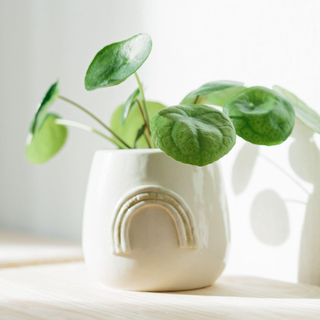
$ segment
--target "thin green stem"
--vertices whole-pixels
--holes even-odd
[[[69,126],[84,130],[86,131],[95,133],[111,142],[121,149],[123,149],[122,145],[121,144],[105,135],[101,132],[91,127],[81,123],[65,119],[57,119],[56,118],[55,123],[59,125]]]
[[[71,100],[67,98],[60,95],[59,94],[59,98],[75,106],[81,110],[86,113],[94,119],[107,130],[127,148],[130,149],[132,148],[126,143],[110,128],[105,124],[98,118],[85,108]]]
[[[147,125],[148,129],[150,129],[150,117],[148,108],[144,93],[143,87],[141,83],[140,79],[137,73],[136,72],[134,73],[138,84],[142,100],[142,104],[145,114]],[[154,148],[156,147],[154,142],[151,137],[150,130],[149,131],[151,147]]]
[[[150,132],[146,118],[146,116],[142,108],[140,101],[137,98],[136,101],[138,105],[144,121],[146,132],[147,139],[149,147],[150,148],[152,148],[152,143],[150,135]]]
[[[194,103],[195,104],[197,104],[199,102],[200,96],[201,95],[197,95],[195,100]]]
[[[134,73],[138,84],[141,96],[142,103],[146,117],[147,123],[149,127],[150,122],[150,118],[149,115],[146,101],[143,88],[141,82],[137,73],[136,72]]]

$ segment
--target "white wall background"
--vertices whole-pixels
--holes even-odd
[[[60,77],[62,94],[82,103],[102,118],[109,119],[114,107],[123,102],[136,86],[134,79],[130,79],[120,86],[86,93],[83,84],[84,75],[88,65],[97,51],[107,44],[124,39],[141,32],[148,32],[154,40],[153,52],[139,73],[147,89],[147,98],[171,105],[178,103],[186,93],[208,81],[224,79],[244,81],[246,85],[283,86],[294,92],[320,113],[320,2],[316,0],[273,0],[265,1],[243,0],[226,1],[150,0],[85,1],[67,0],[0,0],[0,151],[0,226],[33,233],[77,240],[81,238],[82,211],[87,180],[91,161],[94,150],[109,147],[101,138],[71,128],[68,142],[61,154],[45,165],[33,166],[24,160],[24,145],[29,124],[38,103],[51,83]],[[278,147],[255,147],[245,143],[239,138],[234,150],[220,162],[223,168],[229,200],[232,238],[230,261],[226,272],[248,274],[292,281],[300,280],[320,284],[320,262],[314,260],[320,250],[318,213],[320,159],[317,144],[319,139],[301,126],[295,129],[294,136]],[[91,120],[60,101],[54,109],[66,118],[93,124]],[[313,248],[310,252],[303,248]]]

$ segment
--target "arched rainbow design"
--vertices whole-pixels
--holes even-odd
[[[138,212],[141,207],[150,206],[158,206],[163,208],[170,215],[174,222],[177,230],[180,248],[187,249],[196,249],[197,239],[194,215],[182,197],[168,189],[157,186],[147,185],[133,189],[126,195],[120,199],[114,211],[114,214],[112,222],[112,238],[113,252],[114,254],[129,253],[131,250],[129,238],[129,229],[131,221],[135,213]]]

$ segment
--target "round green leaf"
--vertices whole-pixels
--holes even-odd
[[[111,119],[111,129],[122,138],[125,142],[129,144],[129,146],[134,147],[137,133],[144,123],[143,119],[140,112],[139,108],[133,107],[127,117],[126,121],[124,125],[122,123],[122,116],[124,105],[120,105],[114,112]],[[157,102],[153,102],[147,101],[147,104],[150,116],[151,117],[157,112],[166,107],[162,104]],[[141,137],[137,143],[137,148],[148,148],[148,144],[145,138]]]
[[[240,86],[238,87],[234,87],[215,92],[214,93],[207,96],[206,101],[205,101],[207,105],[212,105],[219,106],[223,107],[226,103],[229,100],[238,94],[242,91],[246,89],[246,87]]]
[[[36,132],[34,134],[30,133],[27,140],[26,153],[26,157],[28,161],[35,164],[39,164],[43,163],[47,161],[51,158],[61,149],[65,142],[67,137],[67,129],[65,126],[56,124],[55,120],[61,118],[57,115],[48,113],[46,116],[40,129]]]
[[[219,81],[215,81],[207,83],[203,85],[197,89],[191,92],[182,100],[180,104],[185,105],[194,104],[196,100],[197,96],[203,97],[204,96],[208,96],[216,92],[230,88],[234,87],[238,87],[243,85],[243,83],[232,81],[225,80],[221,80]]]
[[[279,93],[285,98],[293,105],[295,112],[296,116],[302,123],[315,132],[316,132],[320,134],[320,116],[312,109],[305,104],[305,103],[292,93],[283,88],[279,86],[276,85],[272,88]]]
[[[85,78],[85,88],[89,91],[104,87],[108,87],[117,85],[124,81],[139,69],[148,57],[151,51],[152,45],[151,37],[147,34],[139,34],[129,39],[108,45],[98,52],[91,63],[87,71]]]
[[[234,145],[236,140],[236,135],[234,127],[229,117],[217,110],[211,107],[199,105],[184,106],[180,105],[167,108],[160,111],[151,119],[151,128],[152,136],[158,147],[171,157],[178,161],[189,164],[200,166],[206,165],[218,160],[230,151]]]
[[[295,112],[290,102],[274,91],[263,87],[252,87],[243,91],[227,102],[223,109],[223,110],[232,120],[237,134],[245,140],[255,144],[270,146],[280,144],[288,138],[292,131],[295,120]]]
[[[47,112],[49,108],[55,101],[58,98],[59,94],[58,81],[52,85],[46,93],[35,115],[34,119],[30,128],[30,133],[34,133],[40,129],[47,115]]]

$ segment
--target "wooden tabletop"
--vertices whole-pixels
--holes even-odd
[[[25,234],[0,230],[0,268],[16,267],[28,265],[33,265],[51,263],[57,263],[73,261],[83,261],[83,256],[80,244],[57,240]]]
[[[131,292],[114,290],[97,283],[89,273],[83,262],[60,263],[51,255],[54,264],[24,266],[0,269],[0,319],[11,320],[64,319],[68,320],[107,319],[199,319],[236,319],[247,320],[282,319],[291,320],[320,319],[320,287],[288,283],[265,279],[240,276],[222,276],[214,286],[202,289],[189,291],[165,293]],[[22,261],[35,261],[35,256],[31,251],[33,259],[27,259],[27,253]],[[14,258],[15,263],[20,259]],[[0,254],[2,249],[0,240]],[[6,257],[5,261],[11,261]],[[21,242],[18,246],[22,248]]]

